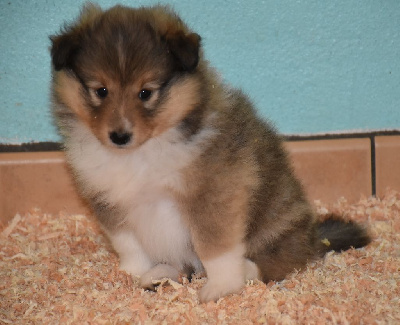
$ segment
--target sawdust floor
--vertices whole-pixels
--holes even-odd
[[[195,277],[190,284],[184,277],[182,284],[165,281],[156,292],[148,292],[139,288],[126,273],[118,270],[118,258],[92,218],[81,215],[48,215],[36,210],[22,216],[18,215],[6,226],[2,228],[0,236],[0,324],[255,324],[259,323],[278,324],[400,324],[400,193],[389,190],[383,198],[363,198],[356,204],[349,205],[344,199],[329,208],[315,202],[321,215],[327,211],[343,213],[349,218],[368,224],[374,240],[367,248],[352,250],[339,254],[329,253],[324,259],[311,264],[306,270],[292,274],[284,282],[264,284],[260,282],[248,283],[240,293],[220,299],[217,303],[199,304],[197,290],[205,283],[205,279]]]

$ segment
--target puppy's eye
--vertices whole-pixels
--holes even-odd
[[[147,100],[151,97],[152,93],[152,91],[147,89],[142,89],[139,93],[139,97],[142,101],[146,101]]]
[[[103,98],[107,97],[108,93],[108,92],[107,88],[103,87],[102,88],[98,88],[95,92],[98,97]]]

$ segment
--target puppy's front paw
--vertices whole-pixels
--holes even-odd
[[[202,303],[206,302],[214,300],[214,301],[228,294],[239,292],[245,283],[245,265],[244,267],[245,260],[243,256],[245,250],[244,245],[238,244],[230,250],[214,258],[202,261],[207,273],[208,281],[205,286],[201,290],[199,296]]]
[[[162,279],[164,278],[168,278],[174,281],[178,281],[179,275],[179,271],[173,267],[167,264],[158,264],[150,270],[144,274],[143,275],[140,279],[139,283],[142,288],[150,290],[155,290],[158,284],[157,281]]]
[[[244,281],[237,281],[237,283],[233,283],[223,282],[215,283],[207,282],[204,286],[200,291],[199,296],[201,303],[206,303],[210,301],[216,301],[220,298],[233,293],[237,293],[241,290],[244,285]]]
[[[151,265],[146,263],[139,263],[134,260],[121,258],[120,261],[119,265],[119,269],[126,272],[130,274],[134,277],[139,277],[148,271],[151,267]]]

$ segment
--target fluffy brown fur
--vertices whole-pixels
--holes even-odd
[[[88,199],[121,258],[121,267],[139,278],[143,287],[151,287],[155,279],[166,276],[177,279],[180,272],[190,269],[199,272],[205,269],[209,281],[200,294],[201,301],[209,301],[239,290],[247,279],[280,280],[295,269],[303,269],[307,262],[330,250],[320,240],[327,238],[337,250],[363,246],[369,242],[369,237],[360,226],[334,218],[318,224],[298,180],[294,176],[280,138],[269,124],[258,116],[248,98],[239,91],[224,85],[202,56],[200,37],[191,31],[171,9],[161,6],[134,9],[118,6],[105,11],[94,5],[86,5],[76,22],[51,38],[52,46],[54,114],[65,138],[66,153],[83,195]]]

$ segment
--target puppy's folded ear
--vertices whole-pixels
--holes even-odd
[[[199,54],[201,37],[198,34],[194,33],[185,34],[183,31],[176,31],[172,33],[168,33],[165,37],[166,42],[169,50],[172,55],[176,61],[177,67],[181,70],[190,72],[194,70],[197,66],[199,61]]]
[[[79,17],[76,22],[71,25],[66,27],[59,35],[49,36],[52,43],[51,52],[52,62],[56,72],[64,68],[68,68],[72,69],[75,56],[79,50],[82,36],[82,34],[102,12],[102,9],[97,5],[89,2],[83,6]]]
[[[62,70],[64,68],[72,69],[75,55],[78,51],[79,47],[79,36],[75,33],[72,32],[56,36],[51,36],[50,39],[52,43],[51,51],[52,63],[56,71]]]

